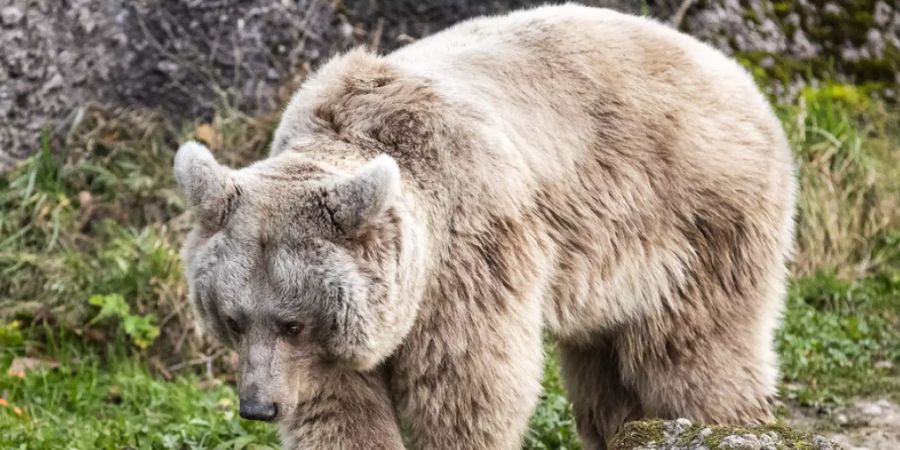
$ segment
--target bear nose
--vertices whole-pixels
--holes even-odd
[[[272,402],[261,402],[254,398],[240,398],[240,404],[239,413],[242,418],[250,420],[271,421],[275,419],[278,413],[278,407],[276,403]]]

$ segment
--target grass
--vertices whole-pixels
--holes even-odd
[[[524,446],[529,449],[550,449],[569,450],[582,448],[577,435],[571,404],[566,397],[561,377],[557,354],[554,347],[549,343],[544,347],[547,357],[542,385],[544,390],[541,396],[539,405],[530,420],[528,432],[525,437]]]
[[[853,281],[847,281],[825,274],[798,280],[792,284],[788,302],[788,312],[778,338],[784,384],[782,397],[806,406],[824,408],[843,403],[850,397],[860,395],[886,395],[900,401],[900,382],[896,377],[896,367],[900,359],[900,275],[895,265],[893,276],[887,277],[876,277]]]
[[[251,118],[226,109],[209,124],[174,125],[159,115],[140,111],[87,109],[67,137],[45,138],[39,153],[0,179],[0,399],[0,448],[247,448],[278,445],[272,428],[235,419],[231,361],[222,349],[197,337],[184,301],[185,289],[177,253],[189,221],[171,175],[171,159],[178,142],[192,136],[206,140],[229,164],[238,165],[263,156],[275,117]],[[900,143],[900,113],[845,86],[827,86],[805,92],[795,103],[778,107],[799,163],[798,246],[784,324],[777,337],[782,360],[784,400],[826,409],[857,395],[899,395],[900,343],[900,220],[898,214]],[[579,448],[569,402],[565,398],[552,346],[548,346],[545,391],[525,439],[527,449]],[[13,360],[24,356],[59,362],[57,369],[25,373],[24,378],[6,373]]]
[[[784,383],[782,397],[802,404],[822,408],[842,403],[852,396],[878,394],[900,397],[897,370],[900,360],[900,188],[900,114],[896,107],[874,102],[850,86],[830,85],[816,90],[807,89],[795,105],[781,106],[780,112],[797,159],[799,180],[797,249],[784,324],[778,335]]]
[[[816,90],[807,89],[796,104],[781,106],[780,113],[797,158],[800,187],[798,209],[797,257],[793,268],[795,277],[812,277],[818,272],[831,272],[844,279],[853,280],[870,276],[899,261],[900,249],[896,246],[900,219],[900,167],[896,163],[900,155],[900,116],[895,105],[890,109],[883,104],[873,102],[850,86],[835,85]]]
[[[138,448],[143,449],[265,449],[278,448],[277,437],[273,429],[258,423],[240,420],[236,415],[236,398],[233,389],[222,383],[203,382],[198,376],[183,376],[167,381],[151,374],[141,362],[120,352],[101,354],[78,345],[60,344],[72,336],[63,335],[56,336],[58,348],[53,351],[63,364],[56,370],[30,372],[23,378],[0,373],[0,390],[9,405],[0,409],[0,447],[7,449],[55,449],[59,448],[88,449]],[[21,349],[9,348],[4,352],[9,353],[19,353]]]
[[[101,341],[128,333],[116,326],[118,319],[126,323],[146,322],[143,334],[155,334],[152,327],[158,328],[159,336],[144,354],[172,364],[206,350],[193,336],[193,324],[185,304],[186,289],[181,273],[178,250],[189,223],[171,171],[172,153],[178,142],[189,136],[194,128],[176,129],[161,116],[143,112],[88,110],[66,142],[43,141],[40,152],[0,180],[0,293],[0,320],[22,319],[27,323],[48,321],[92,339]],[[252,119],[233,112],[217,121],[217,126],[230,131],[213,134],[217,144],[234,150],[225,160],[239,157],[247,160],[262,156],[271,127],[271,119]],[[92,305],[90,299],[112,301],[110,296],[119,296],[126,301],[129,310],[101,320],[94,320],[104,305]],[[131,333],[132,341],[142,337]]]

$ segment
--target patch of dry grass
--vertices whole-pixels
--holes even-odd
[[[178,250],[191,221],[172,177],[171,163],[178,143],[190,137],[206,139],[225,161],[238,165],[263,157],[274,122],[273,117],[253,118],[229,110],[220,114],[209,124],[189,124],[179,127],[155,112],[128,110],[109,110],[93,107],[85,109],[65,140],[44,140],[41,151],[0,180],[0,287],[0,322],[19,318],[28,324],[49,323],[81,335],[88,341],[107,342],[121,334],[115,318],[95,321],[100,306],[88,302],[93,297],[122,296],[129,307],[117,318],[123,322],[144,317],[161,331],[159,339],[145,353],[165,359],[167,364],[195,357],[201,350],[193,336],[193,322],[185,303],[186,289],[181,273]]]
[[[818,272],[833,273],[842,278],[854,280],[871,275],[887,265],[898,262],[900,233],[900,113],[894,107],[845,93],[853,87],[838,89],[809,90],[796,104],[783,109],[784,124],[797,158],[799,183],[798,204],[797,250],[792,272],[798,277],[811,276]]]

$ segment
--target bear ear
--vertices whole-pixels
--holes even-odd
[[[380,155],[367,163],[353,175],[333,183],[326,187],[326,204],[335,225],[343,232],[349,232],[375,220],[383,215],[400,196],[400,170],[394,159],[387,155]]]
[[[236,204],[236,200],[241,192],[235,182],[232,170],[217,163],[215,159],[207,147],[195,141],[188,141],[181,146],[176,154],[174,162],[174,172],[176,180],[187,200],[189,206],[197,213],[201,223],[209,228],[216,229],[222,227]]]

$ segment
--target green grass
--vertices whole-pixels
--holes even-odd
[[[202,383],[197,376],[181,376],[170,382],[150,374],[140,361],[120,353],[102,355],[75,345],[53,350],[62,365],[54,370],[30,372],[23,378],[0,374],[0,391],[9,404],[0,408],[0,449],[56,449],[60,448],[89,449],[139,448],[144,449],[251,449],[278,448],[278,441],[274,429],[258,423],[243,421],[236,416],[236,400],[233,388],[221,383]],[[5,359],[23,350],[12,347],[5,350]]]
[[[897,365],[900,361],[900,271],[895,270],[893,275],[848,282],[826,274],[793,282],[788,302],[788,309],[783,326],[779,333],[779,350],[782,357],[782,374],[785,381],[782,397],[808,406],[823,407],[842,403],[853,395],[889,395],[900,401],[900,383],[897,379],[895,370],[875,367],[879,362]]]
[[[900,112],[897,107],[875,102],[852,86],[828,85],[816,90],[807,89],[795,105],[782,105],[780,112],[797,159],[799,180],[797,249],[784,324],[778,335],[779,350],[782,356],[783,398],[822,409],[842,403],[852,396],[878,394],[900,397],[897,368],[900,364],[900,164]],[[879,369],[874,366],[879,362],[894,368]]]
[[[171,160],[177,143],[193,135],[196,123],[173,127],[165,118],[144,112],[89,110],[66,139],[44,139],[42,151],[0,179],[0,395],[9,405],[0,406],[0,448],[248,448],[253,445],[277,445],[273,428],[236,419],[233,388],[225,381],[233,371],[223,349],[196,336],[185,300],[185,288],[178,258],[179,243],[190,224],[171,175]],[[784,325],[777,335],[783,374],[782,397],[787,401],[826,409],[857,395],[900,395],[897,381],[900,364],[900,196],[900,112],[842,85],[806,91],[796,103],[778,107],[799,163],[798,244]],[[545,390],[525,440],[527,449],[579,448],[570,403],[566,400],[552,346],[548,346]],[[200,133],[227,162],[235,166],[263,156],[275,118],[251,118],[226,110]],[[25,356],[56,360],[59,369],[26,374],[25,379],[5,374],[13,358]]]
[[[571,404],[565,395],[558,362],[558,356],[552,344],[548,343],[544,346],[547,358],[545,365],[545,370],[542,384],[544,389],[538,407],[532,416],[529,425],[529,430],[525,437],[524,446],[529,449],[554,449],[565,450],[580,449],[581,445],[577,435]]]

